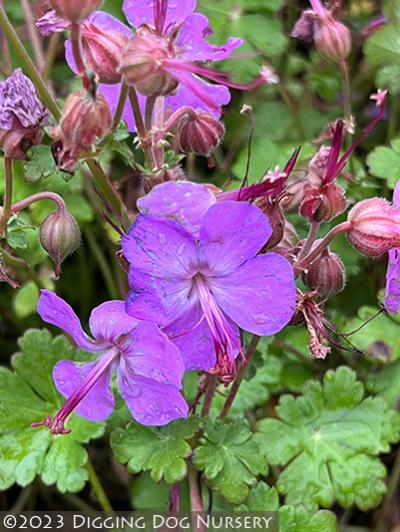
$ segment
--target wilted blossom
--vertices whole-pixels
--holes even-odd
[[[43,128],[47,122],[49,114],[47,110],[39,100],[34,86],[30,79],[25,76],[20,69],[16,69],[10,77],[0,82],[0,144],[6,156],[16,159],[24,159],[26,151],[31,146],[37,144],[41,141],[43,134]]]
[[[138,30],[145,30],[162,41],[172,41],[174,53],[163,60],[160,67],[177,81],[178,86],[175,93],[166,97],[165,107],[173,111],[184,106],[188,106],[209,112],[219,117],[223,106],[229,104],[230,96],[229,87],[247,90],[271,80],[271,72],[268,68],[253,82],[249,84],[233,83],[228,75],[208,67],[201,66],[199,62],[210,63],[223,60],[231,56],[232,52],[242,45],[243,41],[238,38],[230,38],[225,45],[219,46],[212,45],[205,38],[212,34],[207,17],[199,13],[194,13],[196,6],[196,0],[167,1],[163,0],[124,0],[123,9],[129,23]],[[87,18],[87,22],[106,32],[114,31],[131,38],[133,43],[138,33],[133,34],[131,29],[107,13],[97,12]],[[113,112],[116,108],[120,90],[120,84],[109,85],[101,84],[99,89],[107,98]],[[135,130],[134,118],[129,104],[124,111],[123,117],[131,131]],[[74,71],[75,65],[70,42],[66,42],[66,61]],[[85,53],[85,20],[83,26],[83,52]],[[154,48],[159,55],[161,46],[158,41]],[[144,97],[139,95],[140,103],[144,105]],[[207,82],[203,78],[213,81],[215,84]]]
[[[344,136],[344,127],[343,122],[339,120],[335,127],[331,147],[322,146],[310,162],[308,174],[308,182],[304,189],[303,199],[300,208],[300,214],[311,221],[328,221],[344,211],[346,206],[344,190],[334,182],[344,169],[350,156],[365,137],[371,132],[382,117],[385,111],[385,103],[387,92],[380,90],[370,98],[375,101],[378,109],[377,114],[370,124],[363,130],[359,136],[340,157]]]
[[[98,353],[97,360],[81,363],[69,360],[60,361],[54,367],[53,376],[56,387],[63,396],[68,399],[64,405],[54,416],[33,424],[33,426],[48,426],[53,434],[64,434],[71,431],[64,425],[72,412],[92,421],[102,421],[110,416],[114,408],[114,397],[111,387],[112,373],[116,371],[118,389],[135,419],[143,425],[164,425],[176,418],[187,416],[188,408],[180,392],[184,367],[178,348],[154,324],[140,322],[126,314],[124,301],[111,301],[104,303],[92,311],[89,323],[94,339],[88,336],[83,330],[79,320],[71,307],[53,292],[43,289],[38,305],[38,312],[43,320],[62,329],[73,339],[77,346],[89,352]]]
[[[396,314],[400,308],[400,247],[389,249],[389,261],[386,280],[386,286],[385,307],[387,311]],[[393,199],[393,206],[400,209],[400,180],[395,187]]]
[[[70,27],[70,22],[67,20],[59,16],[53,8],[47,12],[44,16],[37,20],[36,25],[40,32],[44,36],[49,36],[54,33],[62,32]]]
[[[295,284],[291,264],[283,257],[273,253],[257,255],[269,238],[272,231],[269,221],[257,207],[244,202],[224,201],[211,206],[203,216],[199,224],[197,237],[189,232],[184,225],[173,220],[149,215],[139,215],[122,241],[124,255],[131,265],[129,275],[130,291],[127,301],[127,312],[137,318],[154,322],[165,327],[164,331],[172,338],[181,351],[187,370],[203,370],[219,375],[224,382],[230,382],[235,372],[234,360],[238,353],[242,353],[239,328],[263,336],[273,335],[282,329],[292,317],[295,306]],[[187,190],[187,199],[192,194]]]

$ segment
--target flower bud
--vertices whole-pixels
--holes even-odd
[[[103,94],[99,93],[95,96],[90,92],[83,90],[70,95],[67,100],[60,125],[52,130],[52,137],[56,141],[53,147],[53,154],[57,164],[61,169],[69,172],[74,170],[74,166],[82,151],[90,150],[96,142],[97,137],[103,137],[111,127],[112,123],[112,117],[108,102]]]
[[[165,96],[174,92],[178,85],[178,81],[162,68],[162,62],[167,59],[175,57],[176,53],[172,42],[165,38],[156,34],[149,27],[143,26],[138,29],[136,33],[128,43],[121,61],[119,71],[123,75],[125,83],[133,86],[142,94],[146,96]]]
[[[357,203],[351,210],[348,216],[348,220],[350,227],[347,233],[348,240],[358,251],[367,256],[372,257],[378,257],[393,248],[400,247],[400,209],[391,206],[389,202],[384,199],[378,198],[371,198]]]
[[[343,24],[335,19],[330,15],[323,16],[325,17],[320,17],[314,28],[314,40],[317,51],[324,60],[338,64],[347,59],[351,49],[351,34],[349,29]]]
[[[40,241],[42,246],[54,262],[56,275],[59,276],[61,272],[61,265],[65,258],[74,252],[78,247],[80,243],[80,230],[78,225],[74,218],[64,209],[59,209],[48,216],[43,222],[40,229]]]
[[[52,6],[60,17],[61,17],[72,22],[78,22],[86,18],[93,12],[100,8],[103,0],[49,0]]]
[[[317,189],[308,185],[304,189],[304,196],[299,211],[301,215],[311,221],[319,221],[328,222],[343,212],[346,208],[346,201],[343,189],[334,183],[332,182]]]
[[[176,151],[187,153],[194,153],[198,155],[209,156],[219,145],[225,133],[225,129],[222,123],[211,114],[203,111],[199,111],[183,116],[180,120],[176,137]]]
[[[329,248],[326,248],[321,255],[314,260],[303,274],[302,277],[303,281],[307,287],[316,292],[322,298],[328,298],[343,290],[345,282],[345,269],[342,261],[338,255],[330,252]],[[313,247],[319,244],[320,241],[316,241]]]
[[[281,208],[279,204],[267,197],[259,199],[256,203],[256,206],[261,209],[270,222],[272,229],[272,233],[266,245],[266,249],[271,249],[278,245],[281,241],[284,235],[285,223],[285,219]]]
[[[121,80],[121,75],[119,72],[119,65],[123,54],[129,40],[127,36],[117,31],[108,30],[104,31],[92,23],[88,22],[83,25],[82,30],[82,49],[85,62],[88,68],[94,71],[98,77],[99,83],[112,84],[118,84]]]

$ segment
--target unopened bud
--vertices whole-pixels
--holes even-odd
[[[283,212],[279,204],[270,199],[271,198],[265,197],[267,198],[262,198],[256,202],[257,207],[259,207],[265,215],[268,218],[272,228],[272,233],[266,245],[266,249],[271,249],[278,245],[281,241],[284,235],[285,224],[285,220]]]
[[[327,61],[335,63],[340,63],[348,58],[351,48],[351,35],[350,31],[346,26],[329,15],[319,18],[314,27],[314,40],[316,48],[321,57]]]
[[[162,61],[175,57],[176,53],[172,42],[165,38],[156,34],[149,28],[144,26],[139,28],[128,44],[123,55],[119,70],[123,77],[126,84],[134,86],[140,93],[146,96],[165,96],[174,92],[178,85],[178,81],[162,68]]]
[[[334,253],[332,253],[327,247],[319,257],[315,259],[303,274],[302,279],[306,286],[317,293],[322,298],[328,298],[343,290],[345,282],[345,269],[342,261],[338,255]],[[316,241],[314,247],[319,244],[320,241]]]
[[[370,257],[378,257],[393,248],[400,247],[400,209],[392,206],[386,200],[379,198],[371,198],[357,203],[351,210],[348,216],[348,220],[350,227],[347,232],[347,236],[351,244],[359,251],[363,254]]]
[[[87,67],[95,72],[100,83],[111,84],[118,84],[121,80],[121,75],[119,71],[119,65],[123,54],[129,40],[127,36],[117,31],[108,30],[104,31],[92,23],[88,22],[83,25],[82,30],[82,47],[84,59]]]
[[[40,229],[40,241],[42,246],[54,262],[56,275],[59,276],[61,272],[61,265],[65,258],[74,252],[78,247],[80,243],[80,230],[78,225],[74,218],[64,209],[59,209],[48,216],[43,222]]]
[[[108,132],[112,124],[112,117],[108,102],[102,93],[98,93],[94,97],[92,93],[83,90],[70,95],[67,100],[60,126],[52,130],[52,137],[56,141],[53,147],[53,154],[59,167],[66,171],[73,171],[75,163],[80,156],[81,152],[92,148],[96,141],[97,137],[102,137]]]
[[[104,0],[50,0],[50,3],[57,13],[61,17],[72,22],[78,22],[88,17],[92,13],[98,9],[99,9],[103,1]]]
[[[199,111],[183,116],[180,120],[176,137],[176,150],[185,153],[194,153],[198,155],[209,156],[219,145],[225,133],[225,129],[222,123],[211,114],[203,111]]]

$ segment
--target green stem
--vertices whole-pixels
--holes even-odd
[[[146,102],[145,111],[145,127],[147,131],[151,131],[153,124],[153,115],[156,102],[157,98],[157,96],[152,96],[147,98]]]
[[[118,290],[108,263],[105,257],[101,248],[97,243],[92,231],[89,226],[84,226],[84,233],[89,246],[91,252],[95,258],[97,262],[105,282],[107,288],[108,294],[111,299],[118,299],[119,295]]]
[[[96,496],[101,507],[105,512],[109,513],[113,513],[113,509],[104,490],[93,466],[89,460],[86,465],[86,469],[88,473],[91,486]]]
[[[351,123],[352,115],[351,87],[348,66],[346,61],[342,61],[339,66],[340,66],[341,77],[342,81],[343,99],[343,109],[345,118]]]
[[[111,132],[112,133],[116,131],[120,123],[125,106],[127,100],[128,94],[128,86],[124,83],[122,83],[117,106],[113,119],[113,122]]]
[[[3,6],[0,4],[0,25],[4,32],[10,45],[15,51],[22,63],[28,75],[36,87],[39,97],[44,105],[48,108],[57,121],[61,116],[61,112],[57,104],[51,95],[44,81],[29,55],[26,50],[14,28],[8,18]]]
[[[276,86],[279,93],[287,108],[292,119],[293,124],[298,134],[301,141],[307,140],[307,136],[306,132],[304,128],[296,106],[292,101],[291,97],[281,82]]]
[[[2,216],[0,222],[0,236],[5,236],[8,221],[12,213],[13,182],[13,160],[8,157],[4,157],[5,179],[5,195],[4,200],[3,211]]]
[[[133,113],[135,119],[136,127],[139,136],[142,142],[146,135],[146,130],[142,115],[136,90],[132,87],[130,87],[129,92],[129,97]]]
[[[99,162],[94,159],[88,159],[86,163],[90,170],[100,191],[119,216],[122,217],[124,226],[130,226],[130,219],[126,208],[119,194],[115,189],[113,184],[103,170]]]
[[[207,379],[206,391],[202,408],[201,415],[203,417],[207,416],[208,413],[211,407],[212,403],[215,393],[217,385],[217,377],[215,376],[209,375]]]

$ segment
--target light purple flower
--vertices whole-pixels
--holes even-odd
[[[388,251],[389,259],[386,280],[386,284],[385,307],[387,311],[394,314],[398,313],[400,306],[400,248],[394,248]],[[393,198],[393,206],[399,208],[400,208],[400,181],[398,181],[395,188]]]
[[[26,129],[43,125],[48,117],[48,111],[39,100],[34,86],[30,79],[23,74],[21,69],[16,69],[10,77],[0,82],[0,129],[9,131],[15,128],[21,127]]]
[[[79,363],[68,360],[61,361],[54,366],[53,377],[58,391],[68,400],[56,415],[34,426],[47,425],[54,434],[70,432],[64,426],[69,415],[74,411],[81,416],[92,421],[100,421],[110,417],[114,407],[114,398],[111,388],[112,372],[116,371],[119,391],[135,419],[145,425],[164,425],[177,418],[186,416],[188,411],[187,405],[179,391],[184,371],[183,363],[178,349],[154,324],[140,322],[127,314],[124,301],[109,301],[94,309],[89,322],[94,339],[90,338],[83,330],[79,319],[69,305],[54,293],[43,289],[38,305],[38,312],[43,320],[64,330],[75,342],[77,346],[87,351],[99,353],[98,359],[90,362]]]
[[[276,254],[257,255],[272,233],[270,224],[259,208],[244,202],[225,201],[211,206],[202,217],[197,237],[187,231],[184,226],[175,220],[140,214],[122,241],[124,255],[131,265],[129,280],[131,289],[127,301],[127,312],[140,319],[151,321],[165,327],[165,331],[179,347],[187,370],[202,369],[218,375],[226,381],[230,380],[234,372],[234,358],[241,350],[239,328],[261,336],[273,335],[282,329],[292,317],[295,306],[295,283],[291,265],[285,258]]]
[[[228,86],[239,89],[248,90],[268,81],[270,75],[264,72],[253,83],[243,84],[231,82],[227,74],[198,64],[198,63],[220,61],[231,56],[232,52],[244,43],[240,38],[230,38],[224,46],[214,46],[205,39],[213,33],[205,16],[198,13],[193,13],[196,6],[196,0],[168,0],[155,0],[125,0],[123,7],[125,15],[132,26],[136,28],[143,24],[149,25],[169,39],[171,33],[178,33],[174,44],[177,51],[176,57],[168,59],[163,66],[168,73],[180,82],[176,94],[169,96],[165,99],[165,106],[173,111],[185,106],[206,110],[218,117],[222,114],[222,106],[227,105],[231,98]],[[114,30],[132,36],[132,30],[107,13],[96,12],[88,20],[103,30]],[[113,111],[117,106],[120,89],[120,85],[101,85],[100,90],[107,98]],[[130,131],[135,131],[134,119],[128,104],[123,115]],[[69,40],[66,44],[66,58],[71,69],[75,71],[75,65],[72,55],[71,44]],[[140,103],[144,106],[145,97],[139,95]],[[215,82],[216,84],[209,83],[204,77]]]

